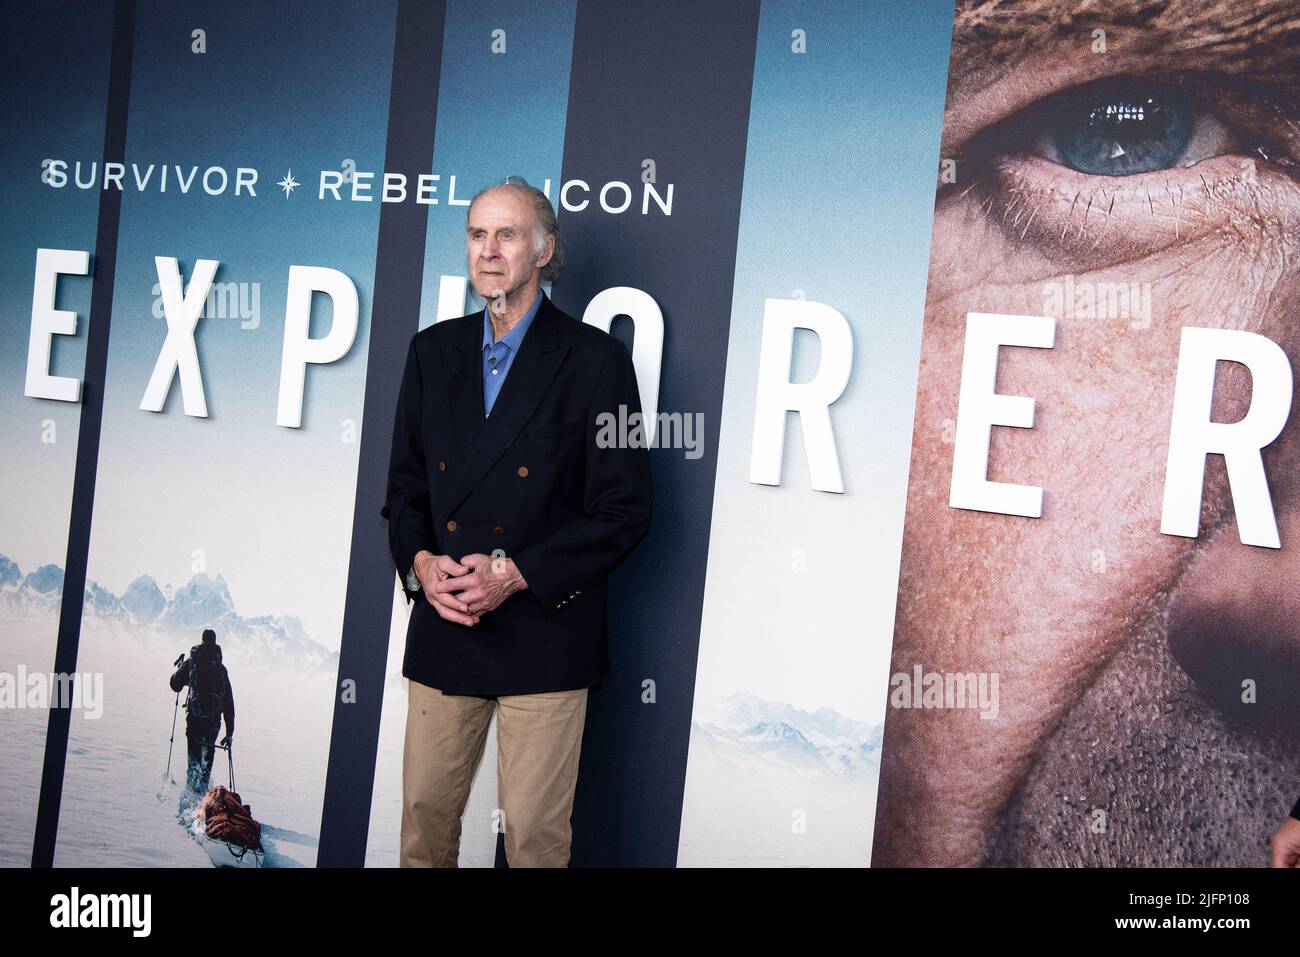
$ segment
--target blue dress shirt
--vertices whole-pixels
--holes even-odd
[[[489,415],[507,375],[515,355],[540,307],[542,296],[540,289],[536,298],[521,320],[500,340],[494,340],[494,332],[489,313],[490,303],[484,310],[482,349],[483,355],[483,376],[485,417]]]

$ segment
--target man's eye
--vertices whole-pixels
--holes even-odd
[[[1192,138],[1196,111],[1189,97],[1177,90],[1148,86],[1143,90],[1137,83],[1109,83],[1066,93],[1051,112],[1057,117],[1047,135],[1047,146],[1055,151],[1062,164],[1081,172],[1100,175],[1123,176],[1170,168],[1179,162]]]
[[[1227,89],[1204,78],[1127,76],[1102,80],[1048,96],[976,134],[960,151],[969,172],[982,174],[1019,154],[1037,157],[1088,176],[1123,177],[1183,168],[1227,154],[1253,156],[1282,165],[1291,165],[1286,149],[1267,138],[1268,124],[1259,122],[1263,113],[1254,97]]]
[[[1288,218],[1297,194],[1291,135],[1294,107],[1255,83],[1207,73],[1113,77],[1054,93],[984,127],[957,147],[956,177],[941,181],[939,201],[974,205],[997,228],[1018,242],[1037,242],[1069,249],[1092,262],[1106,255],[1127,255],[1168,242],[1181,242],[1235,222],[1242,228],[1274,230]]]
[[[1216,116],[1200,107],[1195,97],[1180,86],[1135,78],[1123,78],[1093,84],[1047,98],[1023,119],[1028,152],[1086,174],[1119,177],[1189,166],[1202,160],[1241,150],[1241,144]]]

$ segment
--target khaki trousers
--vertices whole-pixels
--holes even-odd
[[[505,855],[510,867],[567,867],[570,858],[571,818],[589,689],[484,698],[449,694],[408,679],[408,707],[403,760],[403,807],[400,836],[400,867],[457,867],[462,821],[473,779],[483,756],[490,717],[497,714],[498,828],[504,830]]]

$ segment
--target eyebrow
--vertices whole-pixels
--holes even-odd
[[[1300,17],[1295,16],[1293,0],[1173,0],[1159,5],[1146,0],[1110,0],[1104,6],[1092,7],[1078,0],[958,0],[954,20],[950,82],[955,83],[986,71],[1012,68],[1043,48],[1074,41],[1086,45],[1093,29],[1104,29],[1114,51],[1130,59],[1156,55],[1163,61],[1191,58],[1198,69],[1269,78],[1293,90],[1300,87]]]

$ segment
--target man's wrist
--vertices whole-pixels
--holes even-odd
[[[413,591],[423,589],[422,579],[418,571],[419,562],[422,556],[427,555],[431,557],[435,557],[432,552],[426,549],[422,549],[413,557],[411,567],[405,578],[405,583],[409,589]]]
[[[509,559],[509,567],[513,574],[511,589],[512,593],[528,589],[528,584],[519,568],[513,559]]]

